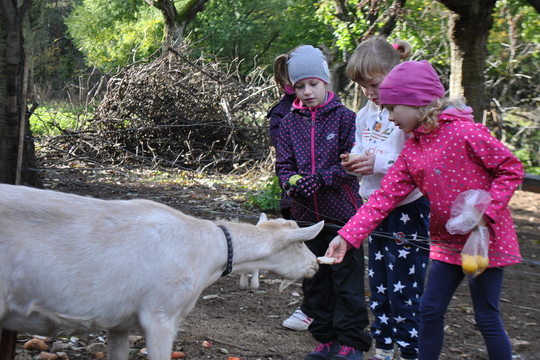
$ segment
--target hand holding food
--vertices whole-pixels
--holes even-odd
[[[289,184],[292,186],[296,185],[298,180],[302,178],[302,176],[298,174],[291,176],[289,180]]]

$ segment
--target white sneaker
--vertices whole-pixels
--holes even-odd
[[[291,316],[282,323],[282,326],[292,330],[299,331],[306,331],[313,320],[307,316],[302,312],[299,307]]]

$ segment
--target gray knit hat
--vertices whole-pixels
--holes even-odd
[[[328,84],[330,80],[329,70],[326,58],[320,50],[310,45],[305,45],[298,48],[291,53],[287,62],[289,77],[293,85],[302,80],[310,78],[318,79]]]

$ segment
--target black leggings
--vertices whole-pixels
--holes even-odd
[[[330,265],[321,265],[318,271],[313,278],[303,280],[303,286],[304,298],[300,309],[313,320],[308,330],[317,341],[323,343],[334,341],[338,341],[340,345],[348,345],[365,352],[370,349],[372,340],[370,333],[365,331],[369,324],[364,282],[364,255],[363,246],[358,249],[352,249],[348,251],[344,259],[340,264]],[[316,256],[323,256],[327,250],[329,242],[337,235],[337,228],[325,227],[316,238],[305,243]]]

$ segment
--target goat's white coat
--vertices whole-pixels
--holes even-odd
[[[301,229],[293,222],[280,219],[268,222],[263,213],[257,226],[245,223],[215,222],[195,218],[158,203],[145,200],[102,200],[46,190],[0,184],[0,328],[40,335],[79,333],[103,329],[108,331],[108,358],[112,360],[128,359],[128,331],[140,329],[145,332],[149,360],[169,360],[178,325],[192,309],[203,289],[219,279],[226,266],[227,246],[223,232],[216,224],[225,225],[231,235],[234,251],[233,273],[245,273],[255,270],[267,270],[285,278],[282,287],[300,278],[313,276],[318,268],[316,258],[302,242],[313,238],[322,229],[323,223]]]

